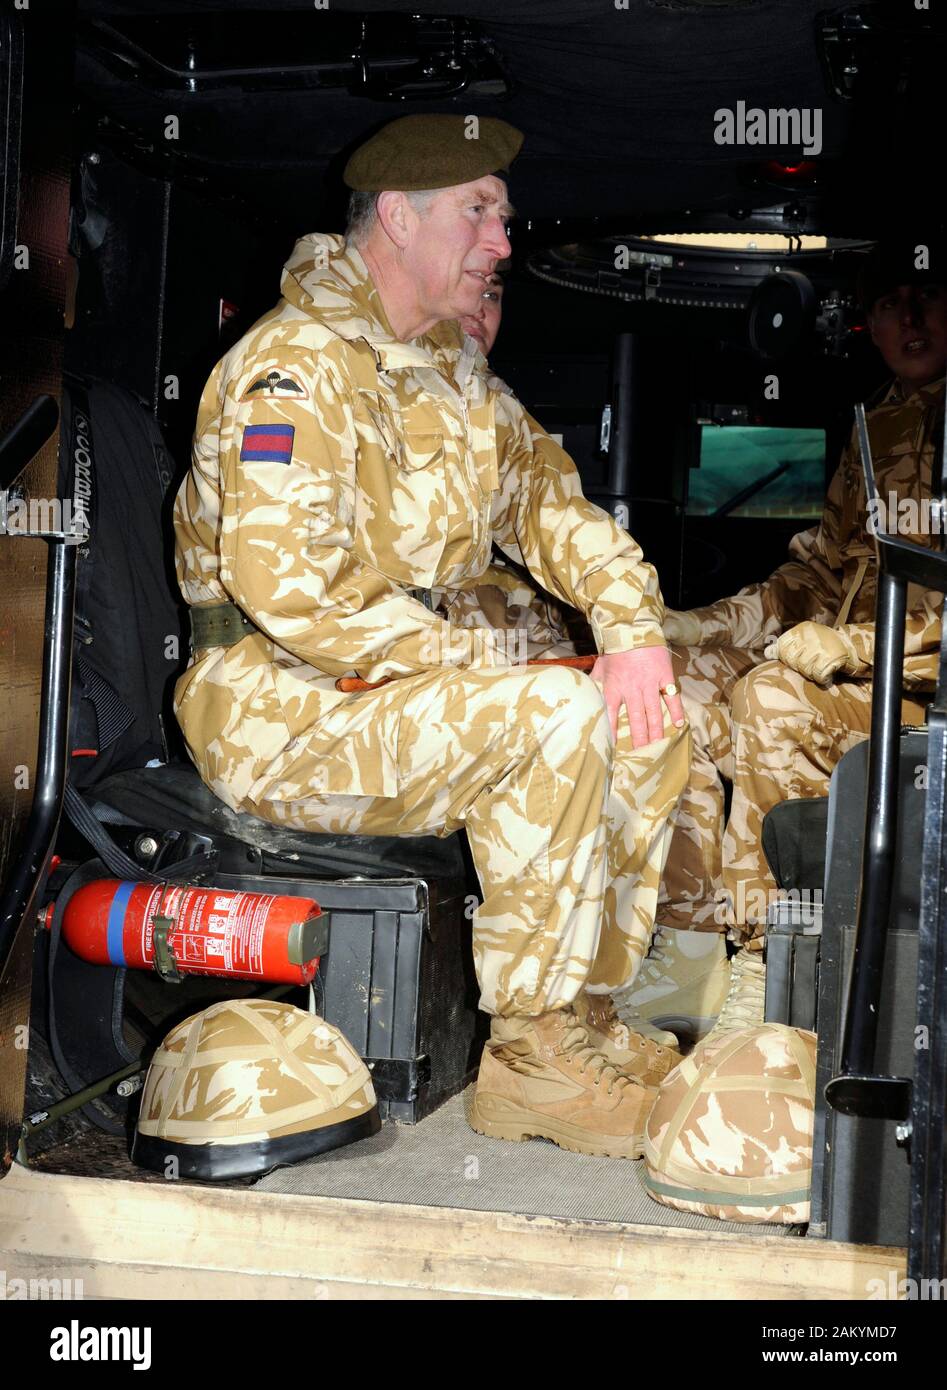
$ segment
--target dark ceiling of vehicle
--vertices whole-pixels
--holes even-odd
[[[481,66],[471,83],[455,94],[385,99],[398,50],[415,51],[417,0],[301,0],[260,9],[261,0],[181,4],[80,0],[79,92],[85,108],[133,134],[149,156],[265,202],[275,215],[299,224],[308,210],[339,202],[341,158],[369,129],[406,111],[437,110],[503,115],[527,135],[510,193],[527,218],[618,218],[631,228],[667,230],[703,223],[721,226],[753,209],[793,207],[796,226],[843,236],[871,236],[906,216],[921,219],[940,204],[936,65],[945,54],[928,29],[912,47],[902,29],[911,5],[864,5],[875,64],[849,101],[834,94],[820,27],[827,0],[626,0],[538,0],[441,0],[423,14],[468,19]],[[716,143],[715,112],[749,108],[821,111],[821,150],[799,177],[767,170],[767,161],[798,165],[805,150]],[[361,15],[367,24],[357,64],[351,57]],[[169,114],[179,118],[176,140],[164,139]],[[361,63],[368,92],[353,76]],[[254,64],[270,72],[247,76]]]

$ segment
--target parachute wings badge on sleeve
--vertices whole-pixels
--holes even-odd
[[[255,375],[238,400],[242,402],[264,399],[305,400],[309,398],[309,394],[304,385],[289,372],[281,369],[273,369]]]

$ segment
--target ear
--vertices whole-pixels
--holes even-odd
[[[872,310],[868,310],[865,315],[866,323],[868,327],[871,340],[875,347],[879,346],[877,333],[875,316]]]
[[[401,250],[405,247],[409,239],[408,212],[410,206],[403,193],[395,191],[385,191],[379,194],[376,205],[376,209],[378,220],[387,237]]]

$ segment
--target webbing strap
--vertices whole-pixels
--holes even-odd
[[[794,1205],[809,1201],[811,1196],[811,1184],[795,1188],[789,1187],[775,1191],[763,1191],[755,1184],[752,1192],[734,1192],[732,1179],[726,1186],[712,1186],[709,1177],[702,1177],[705,1186],[700,1188],[676,1185],[658,1180],[645,1170],[643,1181],[648,1191],[686,1201],[725,1206],[768,1208]]]
[[[64,797],[64,809],[75,827],[97,852],[99,857],[114,876],[124,879],[157,883],[198,877],[217,868],[220,856],[216,850],[191,856],[168,866],[167,870],[157,873],[147,869],[122,851],[110,838],[97,818],[76,788],[67,782]]]
[[[834,625],[838,629],[847,623],[851,609],[868,569],[869,561],[866,557],[859,561],[852,584],[840,610]]]
[[[245,637],[257,631],[255,626],[234,603],[224,602],[200,607],[192,607],[190,611],[191,643],[194,650],[206,647],[221,646],[228,647],[234,645]]]
[[[132,726],[136,717],[134,712],[112,685],[89,665],[81,650],[75,656],[75,668],[80,680],[82,693],[91,703],[94,709],[98,734],[97,749],[100,754]]]

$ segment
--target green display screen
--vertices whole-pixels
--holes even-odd
[[[700,467],[690,472],[687,513],[693,515],[724,514],[735,517],[762,517],[812,519],[821,515],[826,487],[825,470],[825,433],[822,429],[702,425],[701,430]],[[738,495],[756,483],[765,484],[739,504],[722,512]]]

